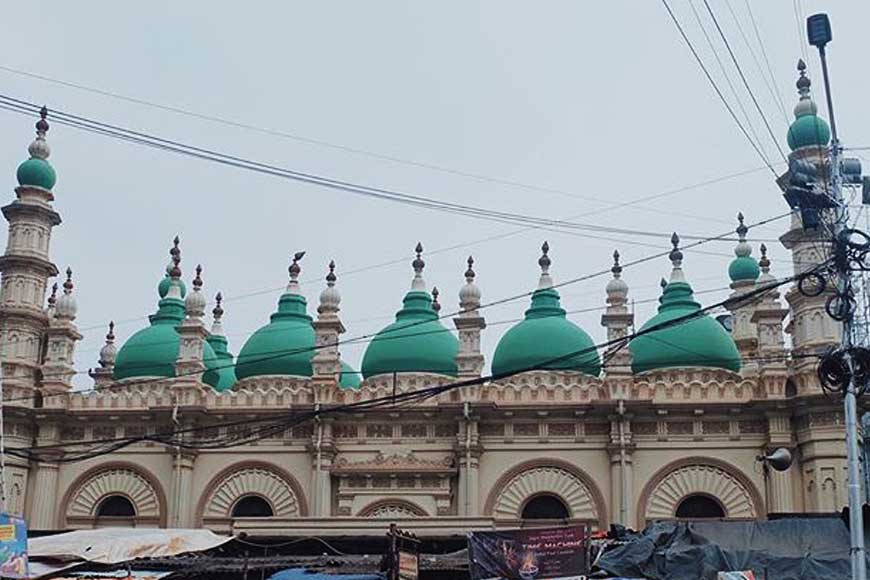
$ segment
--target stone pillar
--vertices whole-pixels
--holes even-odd
[[[30,530],[55,530],[60,528],[63,523],[63,514],[58,513],[64,507],[58,505],[58,478],[59,464],[52,462],[32,463],[27,503],[29,507],[28,522]],[[43,423],[40,427],[40,431],[36,440],[37,446],[55,445],[60,442],[59,431],[59,425],[51,423]]]
[[[336,455],[336,450],[332,434],[332,420],[322,420],[317,422],[314,430],[311,448],[312,459],[311,492],[309,500],[309,512],[314,517],[330,517],[332,513],[332,489],[331,468]]]
[[[627,527],[633,527],[635,523],[633,462],[632,457],[634,449],[630,429],[630,415],[625,414],[611,416],[611,440],[607,447],[611,468],[611,522],[620,524]]]
[[[189,529],[195,527],[195,517],[194,510],[196,503],[193,499],[193,475],[197,453],[191,450],[178,450],[170,448],[167,451],[173,454],[173,470],[172,495],[170,502],[169,527]]]
[[[457,495],[458,507],[457,511],[459,515],[472,517],[480,515],[480,502],[479,477],[481,449],[479,443],[478,428],[479,422],[472,417],[472,420],[463,422],[460,429],[457,450],[457,456],[459,468],[459,473]]]
[[[783,472],[767,467],[766,480],[767,489],[766,494],[767,509],[768,513],[786,513],[794,511],[793,469],[796,469],[794,463],[791,467]],[[777,448],[785,448],[790,450],[794,448],[794,440],[792,436],[792,430],[790,414],[787,410],[768,412],[768,440],[766,452],[771,452]]]

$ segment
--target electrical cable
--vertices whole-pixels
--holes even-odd
[[[781,93],[776,86],[776,77],[773,72],[759,28],[752,9],[750,0],[744,0],[754,32],[755,36],[760,48],[773,89],[773,93],[786,122],[790,122]]]
[[[714,23],[726,47],[734,65],[759,114],[760,115],[769,134],[773,142],[783,161],[787,162],[788,160],[779,144],[779,140],[773,132],[765,114],[759,104],[738,62],[729,42],[714,13],[710,5],[708,0],[703,0],[704,4]]]
[[[779,176],[760,148],[755,143],[750,135],[739,119],[731,106],[707,69],[691,41],[686,34],[682,26],[666,0],[661,0],[680,34],[693,55],[697,63],[704,73],[707,79],[732,118],[758,155],[763,160],[770,171],[777,179]]]

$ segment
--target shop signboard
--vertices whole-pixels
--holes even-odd
[[[472,580],[585,580],[588,569],[589,530],[585,525],[554,528],[538,528],[470,533],[468,537],[469,555],[469,566]]]
[[[0,577],[14,579],[29,578],[27,547],[27,528],[25,519],[0,512]]]

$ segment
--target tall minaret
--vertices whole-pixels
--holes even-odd
[[[61,223],[60,215],[50,205],[54,198],[52,188],[56,181],[55,171],[47,160],[50,154],[50,149],[45,137],[50,125],[46,122],[47,110],[44,106],[40,113],[41,117],[36,126],[37,137],[29,146],[30,157],[18,167],[17,178],[19,185],[15,190],[17,199],[2,208],[3,215],[9,223],[6,252],[0,259],[0,342],[5,388],[37,388],[42,347],[49,322],[44,306],[48,278],[58,275],[58,270],[49,257],[49,245],[52,228]]]
[[[825,303],[834,290],[833,285],[829,283],[828,290],[815,297],[804,296],[794,285],[786,294],[792,315],[786,330],[792,335],[793,353],[800,356],[794,358],[793,369],[798,376],[799,388],[813,388],[817,380],[815,376],[816,363],[810,355],[818,353],[831,345],[840,344],[841,325],[826,314]],[[817,115],[817,107],[810,95],[811,82],[807,76],[805,63],[801,59],[798,63],[799,78],[796,84],[800,98],[794,109],[795,119],[788,131],[788,143],[792,151],[788,157],[813,163],[819,170],[820,186],[824,186],[830,130],[826,122]],[[780,239],[784,246],[792,252],[794,272],[798,274],[824,261],[827,257],[827,244],[818,241],[825,238],[825,232],[820,229],[804,229],[799,211],[793,211],[790,228]]]
[[[748,228],[744,222],[743,212],[737,214],[738,224],[736,231],[738,238],[738,242],[735,248],[735,258],[729,266],[730,287],[733,291],[729,297],[734,300],[728,305],[732,318],[732,337],[737,347],[741,357],[741,370],[744,375],[757,373],[756,351],[758,346],[756,325],[752,322],[752,314],[758,302],[750,298],[741,300],[740,297],[750,294],[756,287],[756,282],[760,274],[759,264],[751,255],[752,249],[746,239]]]
[[[466,282],[461,289],[459,293],[460,313],[453,319],[459,334],[460,347],[456,359],[460,377],[465,378],[475,378],[481,375],[484,364],[484,356],[481,351],[481,332],[486,326],[484,317],[480,313],[482,292],[475,281],[476,274],[473,268],[474,262],[473,256],[469,256],[467,260],[467,269],[464,274]]]
[[[614,263],[611,269],[613,276],[606,286],[606,297],[607,307],[601,318],[601,323],[606,329],[608,342],[619,340],[627,337],[634,323],[634,315],[628,310],[628,297],[629,289],[627,284],[621,277],[623,269],[620,263],[620,254],[616,249],[613,254]],[[607,363],[605,373],[612,376],[619,375],[631,375],[631,354],[626,344],[616,343],[609,346],[605,355]]]
[[[43,359],[41,379],[41,389],[50,393],[65,392],[72,388],[72,381],[75,374],[74,361],[75,343],[83,338],[74,323],[78,308],[73,292],[72,269],[67,267],[66,274],[66,280],[63,285],[63,294],[57,297],[51,309],[49,324],[45,331],[46,335],[46,346]]]

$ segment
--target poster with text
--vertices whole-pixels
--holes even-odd
[[[468,537],[469,563],[472,580],[584,580],[588,571],[587,551],[589,536],[588,528],[584,525],[567,527],[528,529],[470,533]]]
[[[0,513],[0,577],[5,578],[17,579],[29,577],[27,551],[27,527],[24,519],[16,516]]]

